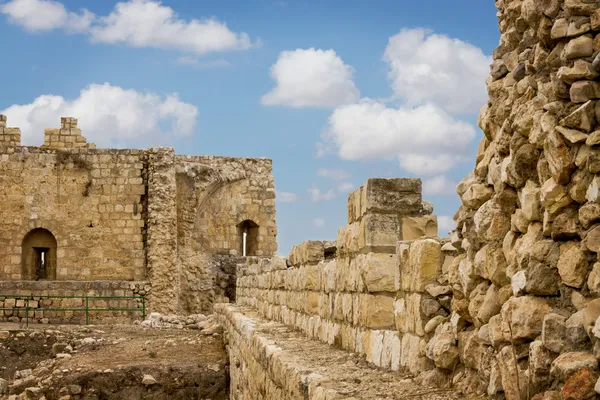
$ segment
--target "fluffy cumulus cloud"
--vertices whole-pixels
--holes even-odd
[[[352,103],[358,100],[359,92],[353,81],[353,69],[344,63],[334,50],[325,50],[311,48],[282,52],[277,61],[271,68],[270,75],[276,83],[276,87],[262,97],[261,101],[263,105],[276,105],[297,108],[311,107],[320,108],[332,108],[344,104]]]
[[[77,13],[67,11],[61,3],[51,0],[12,0],[4,4],[0,4],[0,13],[4,14],[14,23],[22,26],[29,31],[44,31],[59,29],[72,33],[80,33],[87,34],[92,42],[112,44],[123,44],[135,47],[147,47],[178,50],[198,54],[220,51],[249,49],[255,45],[246,33],[237,33],[230,30],[226,24],[213,18],[200,20],[194,19],[188,21],[180,19],[173,9],[155,0],[131,0],[117,3],[108,16],[98,16],[84,9]]]
[[[7,115],[10,126],[20,127],[22,132],[22,143],[29,145],[38,145],[42,143],[44,128],[60,127],[60,117],[71,116],[78,118],[80,127],[89,142],[94,142],[101,146],[122,146],[147,147],[154,143],[168,143],[168,135],[188,136],[194,132],[198,113],[197,107],[181,101],[175,93],[164,97],[150,93],[143,93],[106,84],[92,84],[80,92],[79,98],[71,100],[55,95],[41,95],[29,104],[11,106],[0,112]]]
[[[456,187],[457,183],[449,179],[445,175],[440,175],[424,180],[422,189],[424,195],[456,195]]]
[[[452,217],[446,216],[437,216],[438,224],[438,236],[441,237],[448,237],[448,232],[453,230],[457,227]]]
[[[327,126],[322,136],[327,147],[337,149],[338,155],[344,160],[371,160],[383,158],[397,158],[402,168],[412,173],[423,175],[439,174],[449,170],[468,156],[469,146],[476,134],[473,126],[463,121],[456,119],[442,109],[432,104],[427,104],[415,107],[388,108],[385,104],[366,98],[357,103],[338,107],[329,117]]]
[[[485,81],[492,58],[484,54],[480,48],[455,38],[433,33],[425,29],[405,29],[390,38],[383,57],[390,67],[389,75],[395,94],[403,98],[409,107],[427,103],[433,103],[452,113],[477,113],[487,101]]]
[[[312,187],[308,189],[308,191],[311,201],[317,203],[322,201],[326,201],[331,200],[335,197],[335,192],[332,188],[326,192],[322,192],[316,185],[313,185]]]
[[[289,203],[296,202],[298,199],[297,193],[287,192],[276,191],[276,197],[279,202],[285,203]]]

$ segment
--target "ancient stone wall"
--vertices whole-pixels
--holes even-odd
[[[254,307],[265,317],[299,328],[310,337],[361,354],[370,362],[378,366],[395,370],[406,369],[415,374],[435,368],[434,356],[427,357],[427,345],[438,325],[449,319],[452,299],[452,288],[447,285],[446,273],[457,251],[446,241],[433,237],[426,237],[430,228],[435,234],[435,215],[421,215],[432,211],[422,209],[419,180],[405,179],[373,179],[349,196],[349,220],[351,224],[340,229],[337,242],[308,241],[294,247],[287,262],[281,258],[252,258],[238,270],[236,303]],[[453,359],[445,362],[444,366],[451,369],[458,362],[458,351]]]
[[[600,97],[600,3],[594,0],[496,1],[501,35],[500,45],[493,53],[493,62],[488,80],[489,103],[482,109],[479,124],[485,135],[480,146],[474,171],[457,186],[462,204],[455,217],[457,228],[451,239],[460,253],[449,270],[449,279],[453,289],[453,322],[441,325],[435,335],[459,351],[462,373],[455,381],[469,382],[470,389],[494,394],[502,393],[509,399],[524,399],[549,390],[542,398],[556,398],[561,389],[563,398],[593,398],[598,369],[598,342],[592,327],[599,315],[600,265],[597,261],[600,248],[599,145]]]
[[[59,280],[85,280],[106,279],[139,280],[145,278],[145,259],[143,230],[145,222],[142,216],[145,191],[145,154],[140,150],[59,150],[30,147],[0,147],[0,244],[0,280],[31,279],[23,275],[23,245],[27,234],[36,229],[45,229],[55,238],[57,245],[55,278]]]
[[[61,118],[61,129],[46,129],[43,147],[23,147],[14,130],[5,127],[7,119],[2,115],[0,145],[0,280],[85,280],[148,280],[153,288],[149,299],[152,310],[164,313],[187,313],[210,312],[214,302],[227,300],[234,294],[235,267],[241,255],[272,256],[277,252],[274,193],[271,159],[176,155],[172,148],[152,148],[145,150],[97,149],[82,136],[76,118]]]
[[[11,128],[7,127],[7,116],[0,114],[0,146],[20,146],[20,128]]]
[[[29,307],[28,318],[30,323],[55,324],[86,324],[86,318],[85,311],[76,311],[72,310],[62,311],[55,309],[64,308],[85,308],[85,298],[65,298],[69,296],[124,296],[128,297],[146,295],[150,290],[150,286],[147,282],[101,281],[0,281],[0,308],[20,308],[16,310],[6,310],[0,311],[0,321],[25,323],[27,318],[26,307]],[[88,308],[139,308],[141,311],[88,311],[88,323],[93,324],[130,323],[136,320],[142,320],[142,305],[140,299],[123,299],[100,298],[96,299],[88,299]],[[63,298],[48,299],[47,296],[63,296]],[[17,297],[7,297],[6,294],[21,295]]]

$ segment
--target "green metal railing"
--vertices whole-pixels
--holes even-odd
[[[85,312],[85,317],[86,325],[89,325],[89,312],[96,312],[125,311],[142,312],[142,319],[145,319],[146,311],[145,296],[89,296],[85,295],[79,296],[52,296],[32,295],[4,294],[0,294],[0,300],[10,299],[21,300],[25,301],[25,307],[11,307],[10,308],[4,307],[0,308],[0,311],[25,311],[26,323],[26,327],[28,327],[30,311],[81,311]],[[89,308],[89,301],[96,299],[101,299],[118,300],[122,299],[141,300],[141,307],[128,308],[126,307],[111,307]],[[39,301],[45,299],[80,299],[85,302],[83,307],[40,307],[38,302],[38,307],[29,307],[31,301]]]

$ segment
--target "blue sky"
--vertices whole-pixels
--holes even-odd
[[[92,1],[0,0],[1,93],[0,112],[8,115],[8,125],[22,128],[24,144],[41,145],[44,127],[58,127],[60,115],[78,117],[85,136],[102,147],[129,147],[172,146],[180,153],[273,158],[277,200],[279,254],[286,255],[293,244],[310,239],[335,239],[338,228],[347,223],[347,194],[371,177],[422,177],[425,189],[424,198],[433,202],[440,221],[440,236],[453,227],[450,218],[461,203],[452,187],[473,168],[475,151],[482,134],[476,126],[477,114],[487,99],[484,82],[499,35],[493,2],[468,0],[403,2],[393,1],[229,1],[211,2],[131,0],[125,1]]]

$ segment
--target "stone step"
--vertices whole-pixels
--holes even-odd
[[[338,349],[318,341],[309,339],[300,332],[290,327],[261,318],[256,311],[251,308],[228,304],[216,304],[214,309],[220,323],[225,327],[230,361],[231,399],[300,399],[304,400],[355,399],[411,399],[418,400],[465,399],[466,397],[448,390],[424,387],[416,383],[406,374],[378,369],[369,364],[357,354]]]

